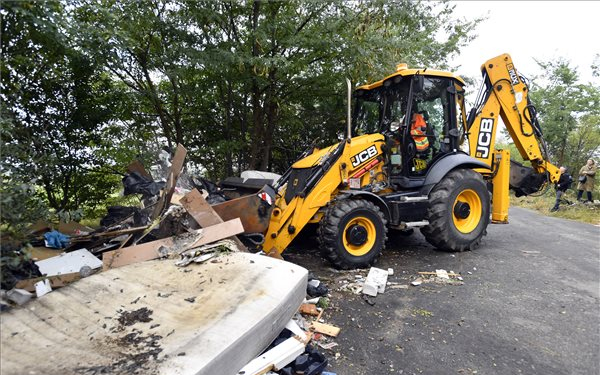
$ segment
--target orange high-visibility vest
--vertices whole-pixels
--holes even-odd
[[[410,134],[414,138],[416,146],[417,151],[420,152],[426,151],[428,149],[429,145],[428,139],[424,130],[427,126],[423,115],[417,113],[413,115]]]

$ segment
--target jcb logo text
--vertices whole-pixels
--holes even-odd
[[[513,85],[517,85],[520,82],[517,74],[512,64],[508,64],[507,67],[510,78]]]
[[[481,158],[488,158],[491,143],[492,133],[494,126],[494,120],[490,118],[482,118],[480,125],[479,133],[478,138],[476,150],[476,157]]]
[[[351,157],[351,162],[353,167],[356,167],[374,156],[377,155],[377,150],[375,146],[373,145],[366,149]]]

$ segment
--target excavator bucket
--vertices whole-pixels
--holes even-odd
[[[268,228],[271,214],[275,200],[275,191],[271,186],[267,185],[256,194],[253,194],[234,199],[211,206],[221,218],[225,221],[237,218],[240,218],[244,227],[245,233],[265,233]]]
[[[509,185],[517,197],[533,194],[539,191],[547,180],[547,176],[544,174],[537,173],[533,168],[524,166],[521,164],[511,159],[510,172],[510,180]]]

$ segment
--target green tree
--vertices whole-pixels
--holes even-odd
[[[212,177],[219,177],[248,168],[283,170],[296,154],[318,136],[331,143],[343,128],[344,78],[377,80],[390,72],[399,61],[444,68],[448,57],[471,38],[475,23],[452,19],[452,6],[447,3],[378,0],[354,3],[339,0],[326,2],[206,1],[151,1],[140,3],[82,0],[75,4],[73,11],[79,44],[95,60],[105,61],[107,70],[127,86],[142,110],[155,117],[155,125],[160,128],[159,139],[171,146],[182,142],[188,149],[190,159],[206,167]],[[447,38],[438,38],[442,32]]]
[[[559,59],[555,61],[538,62],[539,66],[549,74],[544,74],[544,78],[537,78],[531,90],[531,98],[537,109],[551,157],[556,164],[569,166],[573,171],[578,171],[579,167],[584,164],[587,159],[594,156],[599,151],[600,139],[600,88],[596,83],[581,83],[577,70],[566,59]]]
[[[2,60],[0,85],[2,102],[0,109],[2,116],[1,127],[2,147],[1,170],[14,184],[33,183],[41,187],[50,206],[56,210],[75,209],[84,205],[94,205],[100,203],[113,188],[115,181],[98,170],[105,163],[93,153],[97,147],[107,142],[104,133],[111,127],[113,95],[111,77],[98,70],[94,64],[69,43],[69,37],[65,34],[64,9],[60,2],[21,2],[2,2]]]

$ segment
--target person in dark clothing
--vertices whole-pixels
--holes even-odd
[[[573,181],[572,177],[567,171],[566,167],[562,166],[561,165],[560,170],[561,174],[559,180],[555,183],[556,193],[556,200],[555,204],[550,211],[553,212],[558,210],[559,208],[560,201],[563,195],[570,186]]]

